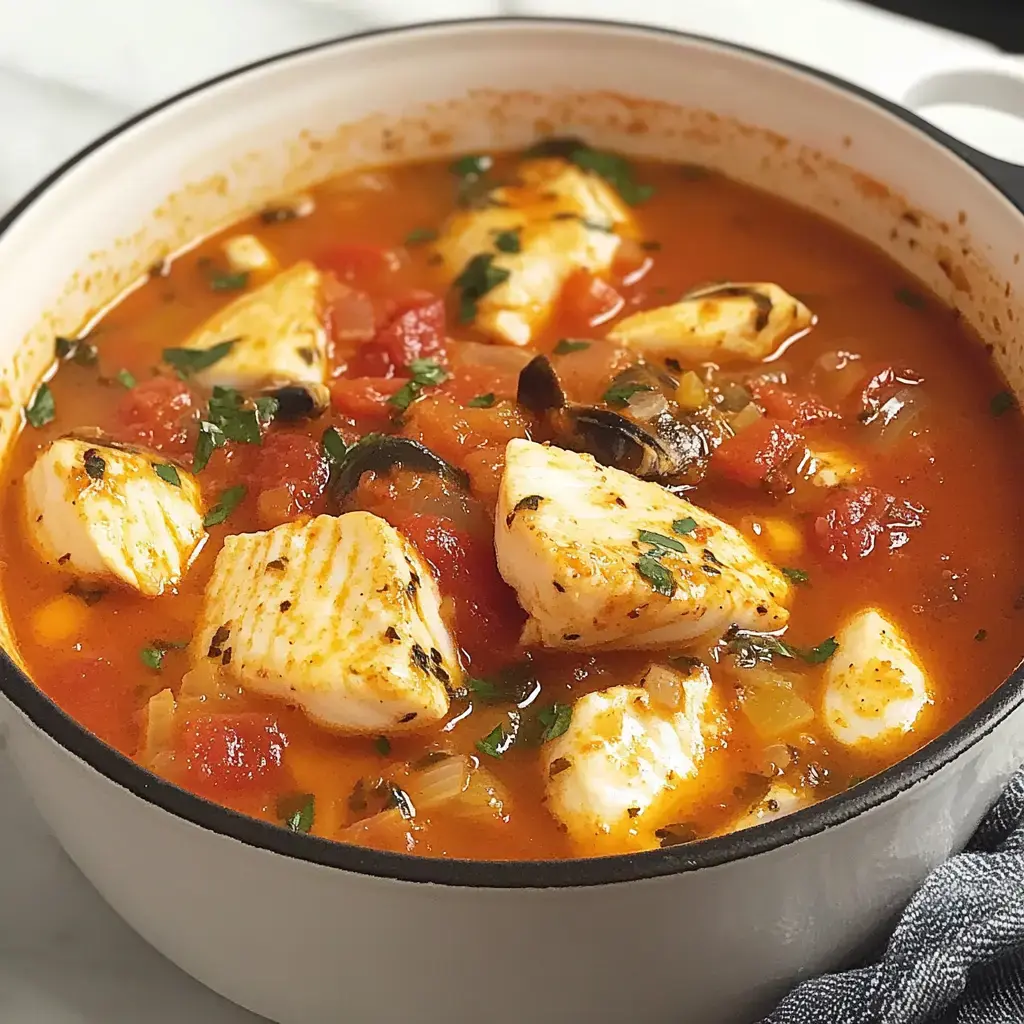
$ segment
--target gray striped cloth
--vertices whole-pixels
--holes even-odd
[[[761,1024],[1024,1024],[1024,772],[1021,768],[985,818],[966,850],[933,871],[907,906],[879,959],[869,966],[816,978],[796,987]]]

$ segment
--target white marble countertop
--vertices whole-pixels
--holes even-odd
[[[825,69],[900,102],[913,95],[943,102],[922,112],[968,141],[1024,163],[1024,124],[1003,113],[986,113],[949,103],[957,69],[987,72],[987,102],[1012,110],[1012,95],[992,75],[1024,75],[1024,65],[999,56],[985,44],[879,12],[848,0],[554,0],[204,0],[156,4],[133,0],[0,0],[0,212],[73,152],[132,113],[202,79],[271,53],[384,24],[503,13],[568,15],[637,20],[690,30],[755,46]],[[257,1020],[192,982],[130,931],[81,877],[39,820],[3,754],[0,735],[0,1024],[174,1024],[195,1019],[208,1024],[240,1024]]]

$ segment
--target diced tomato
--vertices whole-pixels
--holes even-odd
[[[250,491],[257,494],[257,504],[262,526],[274,526],[289,521],[309,509],[323,493],[329,476],[329,469],[320,441],[301,432],[273,430],[264,437],[262,445],[258,448],[250,470]]]
[[[332,404],[337,411],[355,420],[374,420],[379,422],[388,418],[392,407],[388,404],[390,398],[407,382],[396,378],[362,377],[364,378],[340,378],[331,383]]]
[[[197,790],[266,792],[283,782],[285,777],[283,760],[288,741],[273,715],[250,713],[199,715],[186,720],[183,724],[178,742],[178,754],[190,784]]]
[[[185,383],[171,376],[155,376],[139,383],[123,395],[117,411],[117,418],[121,428],[117,431],[119,439],[130,440],[158,451],[183,452],[189,445],[189,434],[197,419],[197,411],[193,405],[193,396]]]
[[[578,270],[571,275],[564,285],[561,295],[561,313],[572,322],[590,327],[594,327],[604,323],[613,317],[623,308],[624,300],[617,290],[605,281],[585,270]]]
[[[801,426],[836,418],[839,414],[819,399],[811,395],[801,396],[789,389],[773,382],[751,382],[750,390],[758,404],[762,407],[767,415],[785,421],[793,422]]]
[[[874,487],[868,487],[836,491],[813,522],[813,539],[824,553],[839,562],[849,562],[866,557],[876,550],[883,540],[890,552],[899,549],[909,541],[909,530],[922,526],[927,510],[905,499],[899,499]]]
[[[711,464],[723,475],[746,486],[757,486],[782,467],[791,458],[802,439],[792,423],[786,423],[766,416],[760,418],[733,437],[723,442],[715,453]]]
[[[401,267],[400,256],[393,250],[383,246],[355,243],[347,243],[334,246],[321,253],[316,261],[320,267],[333,273],[340,281],[371,291],[381,286],[389,276],[397,272]]]
[[[474,671],[489,671],[507,661],[508,653],[516,646],[525,618],[513,591],[498,574],[492,540],[485,536],[476,538],[457,530],[449,518],[431,515],[415,514],[395,526],[414,543],[434,569],[443,595],[452,598],[455,604],[458,641],[471,659]]]
[[[332,274],[326,274],[323,288],[324,308],[323,318],[331,349],[331,361],[333,365],[343,365],[354,348],[373,339],[377,329],[377,318],[373,303],[368,295],[337,280]]]
[[[44,691],[69,715],[84,727],[123,753],[133,754],[139,743],[134,715],[136,710],[135,698],[130,685],[125,685],[123,666],[115,666],[105,658],[90,658],[78,657],[62,666],[51,674],[44,674],[41,679]]]
[[[374,343],[383,346],[399,369],[404,370],[412,360],[430,357],[441,359],[443,355],[445,336],[445,308],[444,301],[428,294],[428,297],[414,296],[402,302],[374,339]]]

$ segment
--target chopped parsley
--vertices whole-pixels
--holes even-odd
[[[222,524],[245,498],[247,490],[244,485],[236,485],[221,492],[217,503],[207,513],[203,521],[204,527],[209,527]]]
[[[989,405],[991,414],[995,417],[999,417],[1017,407],[1017,401],[1014,395],[1010,392],[1004,390],[994,395],[991,399]]]
[[[543,728],[540,738],[540,743],[546,743],[563,735],[567,730],[571,722],[573,713],[572,705],[557,702],[547,708],[540,709],[537,716]]]
[[[589,341],[565,339],[561,339],[554,348],[554,354],[559,355],[566,355],[571,353],[588,349],[593,344]]]
[[[169,484],[178,487],[182,486],[179,474],[175,466],[168,463],[152,463],[153,468],[157,476]]]
[[[624,157],[610,152],[593,149],[587,146],[580,146],[571,152],[569,159],[581,169],[597,174],[611,185],[628,205],[635,206],[649,199],[655,193],[652,186],[638,184],[635,180],[631,165]]]
[[[130,390],[136,386],[137,381],[133,374],[126,369],[122,368],[116,375],[116,380],[126,388]]]
[[[198,348],[167,348],[163,350],[162,355],[163,360],[173,367],[182,379],[209,368],[228,356],[236,343],[236,339],[229,339],[204,349]]]
[[[798,568],[786,567],[782,567],[780,571],[792,582],[798,584],[803,584],[808,583],[810,578],[807,572]]]
[[[327,427],[324,432],[321,440],[322,446],[329,462],[334,467],[340,467],[345,460],[349,448],[336,427]]]
[[[802,660],[811,665],[821,664],[830,659],[840,646],[833,635],[812,648],[801,648],[791,644],[774,635],[757,633],[734,628],[725,635],[724,650],[735,658],[737,668],[752,668],[761,662],[770,662],[779,657]]]
[[[979,642],[984,641],[987,637],[987,630],[984,628],[980,628],[974,636],[974,640]]]
[[[492,158],[485,155],[467,155],[456,160],[449,165],[449,170],[460,179],[457,196],[458,205],[466,207],[475,206],[486,200],[491,187],[487,175],[493,164]]]
[[[476,742],[476,748],[482,753],[494,758],[499,759],[513,746],[517,739],[521,723],[521,715],[516,711],[510,711],[508,715],[508,725],[499,724],[489,733],[484,737]]]
[[[450,172],[461,178],[474,177],[479,177],[487,173],[493,165],[491,156],[479,154],[470,154],[454,160],[449,166]]]
[[[84,366],[94,365],[98,359],[98,351],[95,345],[84,339],[74,339],[58,336],[55,340],[55,350],[57,359],[61,361],[72,361],[79,365]]]
[[[673,538],[649,530],[639,530],[639,538],[641,542],[653,545],[655,549],[648,553],[658,558],[665,551],[673,551],[685,554],[687,550],[684,544]]]
[[[673,532],[684,536],[694,532],[697,528],[697,522],[691,517],[687,517],[673,521],[672,526]]]
[[[435,359],[415,359],[407,367],[411,378],[394,394],[387,401],[400,412],[404,412],[420,394],[424,387],[438,385],[446,380],[448,376],[447,372]]]
[[[646,580],[655,592],[667,597],[672,597],[676,589],[676,581],[671,571],[662,565],[652,553],[640,557],[635,566],[640,576]]]
[[[460,301],[459,314],[461,322],[468,323],[476,317],[478,301],[509,278],[510,273],[507,269],[493,266],[494,255],[490,253],[479,253],[470,259],[454,282],[454,286],[460,293]]]
[[[405,246],[417,246],[429,243],[435,241],[438,237],[438,233],[436,229],[422,227],[412,229],[406,236],[404,242]]]
[[[199,430],[193,458],[193,470],[198,473],[206,467],[214,450],[221,447],[227,442],[222,430],[211,422],[203,421],[199,425]]]
[[[495,248],[504,253],[516,254],[521,251],[520,229],[511,229],[509,230],[499,230],[494,233],[494,240]]]
[[[91,479],[98,481],[104,479],[105,468],[106,464],[104,459],[100,456],[97,450],[91,448],[86,451],[83,458],[84,466],[86,473]]]
[[[295,794],[279,797],[276,807],[277,816],[282,825],[291,831],[307,834],[311,831],[315,818],[315,799],[313,794]]]
[[[56,414],[55,403],[50,386],[46,383],[42,383],[36,391],[25,410],[27,422],[33,427],[40,428],[53,421]]]
[[[277,412],[279,405],[278,399],[267,396],[259,397],[248,403],[239,392],[231,388],[216,386],[210,398],[207,417],[200,422],[193,467],[197,473],[205,468],[214,450],[221,447],[229,440],[241,443],[260,444],[263,430],[270,424]]]
[[[466,686],[469,692],[478,697],[485,702],[493,702],[500,699],[500,692],[498,686],[493,682],[487,679],[478,677],[471,677],[466,680]]]
[[[375,738],[373,742],[374,747],[378,754],[385,756],[389,755],[391,751],[391,743],[387,736],[381,735]]]
[[[820,664],[830,659],[838,649],[839,645],[834,636],[826,639],[814,647],[807,649],[794,648],[797,655],[809,664]]]
[[[496,401],[496,397],[493,392],[475,396],[467,402],[467,407],[472,408],[489,408],[493,407]]]
[[[624,407],[636,393],[655,390],[651,385],[636,383],[621,382],[611,384],[603,396],[603,401],[607,404],[614,407]]]
[[[922,310],[926,308],[926,301],[922,295],[906,287],[900,287],[894,292],[894,296],[897,301],[912,309],[918,310]]]
[[[140,659],[147,668],[158,672],[162,670],[164,658],[168,651],[184,649],[188,643],[184,641],[176,641],[154,640],[151,644],[140,651]]]
[[[208,275],[208,282],[211,289],[215,291],[236,291],[244,289],[247,285],[249,280],[249,271],[231,272],[224,272],[214,271]]]

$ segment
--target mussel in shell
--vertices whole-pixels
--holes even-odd
[[[278,404],[274,419],[286,422],[315,419],[326,411],[330,403],[330,392],[324,385],[316,383],[289,383],[267,387],[260,392],[261,396],[276,398]]]

